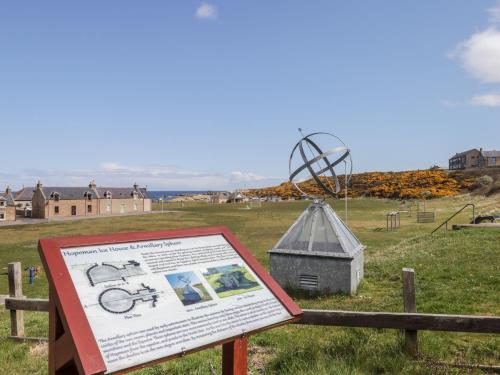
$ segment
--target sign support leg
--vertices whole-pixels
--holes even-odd
[[[223,344],[222,367],[222,375],[247,375],[247,358],[248,340],[246,337],[242,337],[231,342]]]
[[[74,359],[74,348],[73,343],[69,334],[65,332],[59,312],[56,305],[54,292],[52,288],[50,288],[49,295],[49,375],[56,375],[77,374],[81,373],[76,366]]]

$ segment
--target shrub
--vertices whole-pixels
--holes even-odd
[[[482,186],[486,186],[489,185],[493,182],[493,178],[491,176],[487,175],[484,175],[479,178],[478,177],[478,181]]]
[[[489,196],[494,194],[498,192],[500,192],[500,180],[496,180],[498,181],[493,182],[489,188],[487,194],[485,195]]]
[[[427,199],[431,197],[432,195],[433,194],[429,191],[424,191],[420,193],[420,194],[423,199]]]
[[[470,189],[475,180],[461,172],[448,173],[441,170],[419,170],[417,171],[391,172],[367,172],[353,175],[349,185],[348,193],[350,197],[371,197],[401,199],[432,198],[458,195],[466,189]],[[251,194],[259,196],[277,195],[283,198],[290,197],[300,198],[300,194],[288,181],[277,186],[251,190]],[[320,195],[325,194],[313,179],[298,184],[300,188],[310,193]],[[333,180],[321,177],[322,181],[333,184]],[[340,176],[340,184],[343,188],[342,176]],[[343,191],[338,195],[343,196]],[[420,194],[425,192],[424,197]]]

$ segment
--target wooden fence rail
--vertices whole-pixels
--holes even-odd
[[[422,330],[479,333],[500,333],[500,317],[435,314],[411,313],[376,312],[364,312],[333,310],[318,310],[306,309],[302,319],[294,324],[307,325],[330,326],[388,329],[398,329],[415,331]],[[9,310],[18,310],[44,312],[48,312],[48,299],[43,299],[6,298],[5,303],[5,308]]]
[[[404,308],[406,312],[399,313],[389,312],[365,312],[330,310],[304,310],[303,319],[294,324],[304,325],[394,329],[405,330],[405,351],[410,355],[414,356],[418,355],[417,330],[500,334],[500,317],[494,316],[478,316],[416,313],[415,284],[413,269],[405,269],[403,271],[403,288]],[[48,312],[48,299],[27,299],[22,297],[20,263],[10,263],[9,268],[9,283],[10,297],[5,299],[5,308],[11,311],[11,338],[19,340],[30,340],[34,338],[24,337],[24,323],[22,319],[22,311]]]
[[[49,299],[37,299],[15,298],[9,297],[5,299],[5,308],[8,310],[19,310],[41,312],[49,312]]]
[[[500,317],[433,314],[411,313],[371,312],[362,312],[331,310],[304,310],[304,315],[302,319],[294,324],[326,326],[331,326],[388,329],[398,329],[414,331],[422,330],[439,331],[500,334]]]

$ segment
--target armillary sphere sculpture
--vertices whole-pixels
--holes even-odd
[[[352,174],[351,150],[336,136],[322,131],[303,136],[294,147],[290,156],[289,165],[290,181],[304,196],[315,199],[301,214],[279,241],[269,252],[271,276],[283,287],[329,294],[339,292],[353,294],[363,276],[363,255],[364,247],[347,225],[347,186]],[[326,201],[325,196],[337,196],[340,190],[339,174],[344,174],[345,192],[345,210],[346,218],[344,222]],[[312,179],[320,189],[320,194],[312,195],[301,182]]]
[[[305,196],[315,199],[323,198],[305,191],[299,186],[300,183],[312,178],[321,189],[328,195],[336,197],[340,190],[340,185],[338,177],[340,171],[345,175],[344,183],[346,188],[352,174],[352,161],[350,149],[344,143],[340,138],[330,133],[322,132],[316,132],[305,136],[296,144],[291,153],[289,161],[289,180],[293,186]],[[322,143],[326,143],[327,140],[329,144],[338,143],[335,147],[327,149],[323,152]],[[337,170],[343,165],[343,171]]]

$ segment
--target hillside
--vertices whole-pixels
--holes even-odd
[[[424,192],[429,192],[428,198],[452,196],[477,188],[477,176],[464,172],[451,172],[440,170],[419,170],[415,171],[391,172],[369,172],[352,175],[347,194],[351,197],[370,197],[400,199],[420,198]],[[248,195],[255,196],[270,196],[277,195],[284,199],[300,197],[300,193],[287,181],[277,186],[250,190]],[[299,185],[303,190],[321,196],[321,191],[312,179]],[[339,179],[343,187],[343,175]],[[341,191],[340,195],[345,194]]]

